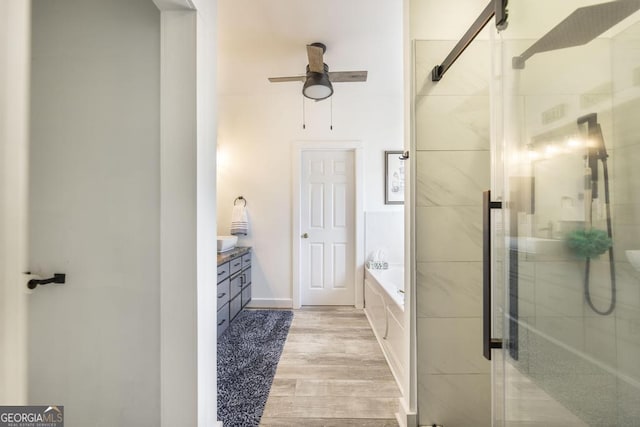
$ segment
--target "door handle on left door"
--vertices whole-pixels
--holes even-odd
[[[66,280],[66,274],[60,273],[54,273],[54,277],[46,279],[32,279],[28,281],[27,287],[32,290],[36,288],[39,285],[44,285],[52,283],[64,284]]]
[[[303,233],[301,237],[305,239],[307,239],[309,237],[308,233]]]

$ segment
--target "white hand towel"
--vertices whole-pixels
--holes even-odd
[[[239,205],[235,205],[232,212],[230,234],[233,235],[248,235],[248,218],[245,206]]]

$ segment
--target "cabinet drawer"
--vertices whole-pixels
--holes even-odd
[[[217,282],[219,283],[223,280],[228,278],[230,273],[229,268],[229,262],[227,262],[223,264],[218,266],[217,271]]]
[[[251,266],[251,253],[247,253],[242,256],[242,268],[244,269]]]
[[[228,302],[230,297],[230,280],[226,279],[217,285],[217,310],[220,310],[222,306]]]
[[[243,277],[244,275],[243,282],[243,287],[247,285],[252,283],[251,274],[251,267],[250,267],[243,271]]]
[[[220,337],[222,333],[226,330],[229,325],[229,308],[226,304],[224,307],[217,311],[217,336]]]
[[[233,298],[240,293],[242,288],[243,282],[243,278],[242,274],[239,274],[231,279],[230,284],[230,298]]]
[[[241,302],[241,297],[242,296],[238,295],[229,302],[229,316],[230,320],[233,320],[240,311],[242,307]]]
[[[242,307],[244,308],[251,299],[251,285],[247,285],[242,291],[241,295],[242,301]]]
[[[230,266],[229,269],[229,274],[232,276],[241,270],[242,266],[242,257],[238,257],[229,261]]]

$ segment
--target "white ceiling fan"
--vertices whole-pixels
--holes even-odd
[[[330,72],[328,66],[323,60],[323,55],[326,50],[326,46],[322,43],[317,42],[306,46],[309,63],[306,68],[306,75],[279,77],[270,77],[269,81],[274,83],[285,82],[300,81],[304,83],[302,92],[305,97],[318,101],[330,97],[333,93],[333,88],[332,83],[339,82],[364,82],[367,78],[367,71],[348,71]]]

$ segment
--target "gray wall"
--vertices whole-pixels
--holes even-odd
[[[490,187],[489,120],[489,103],[488,88],[490,52],[488,41],[475,41],[439,83],[430,81],[430,70],[444,58],[455,43],[447,41],[415,41],[415,72],[416,199],[417,320],[418,406],[420,425],[489,426],[491,414],[490,364],[482,356],[481,330],[482,226],[482,191]]]
[[[160,96],[160,14],[151,0],[99,0],[35,0],[33,4],[30,188],[30,269],[45,276],[57,271],[67,273],[67,283],[61,287],[48,286],[37,289],[29,299],[29,403],[64,405],[68,425],[117,425],[160,426],[159,194],[160,184],[159,156]]]

